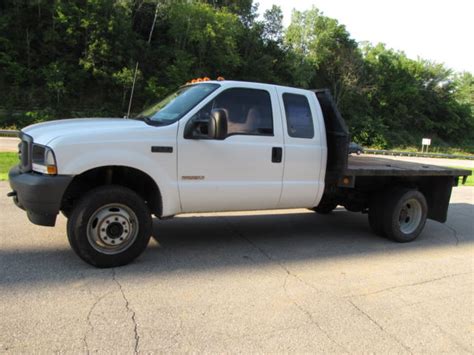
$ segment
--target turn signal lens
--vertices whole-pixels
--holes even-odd
[[[47,168],[47,173],[50,175],[56,175],[57,173],[57,167],[53,165],[48,165]]]

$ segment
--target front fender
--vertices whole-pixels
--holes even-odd
[[[133,168],[142,171],[151,177],[157,184],[162,196],[163,208],[163,215],[166,216],[176,214],[180,212],[180,207],[176,173],[176,149],[174,148],[171,153],[152,153],[149,144],[135,144],[131,147],[125,143],[119,148],[113,148],[109,147],[105,144],[94,144],[88,143],[86,151],[80,151],[80,147],[73,152],[69,149],[62,148],[55,151],[58,167],[59,174],[70,175],[79,175],[87,171],[105,166],[121,166]]]

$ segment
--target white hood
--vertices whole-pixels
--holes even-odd
[[[143,121],[129,119],[111,118],[83,118],[79,119],[68,119],[58,120],[35,124],[27,127],[21,131],[31,136],[35,142],[43,145],[47,145],[54,139],[59,137],[64,138],[68,137],[72,139],[81,137],[82,138],[86,137],[99,136],[103,139],[107,137],[112,137],[118,133],[129,133],[136,130],[145,129],[149,126]]]

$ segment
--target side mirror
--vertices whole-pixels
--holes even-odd
[[[222,140],[226,138],[227,134],[227,111],[223,109],[213,109],[210,114],[203,117],[198,116],[188,121],[185,127],[184,134],[184,139],[215,139]]]
[[[222,140],[226,138],[227,134],[227,121],[228,123],[227,111],[223,109],[212,109],[208,127],[208,137],[211,139],[215,139]]]

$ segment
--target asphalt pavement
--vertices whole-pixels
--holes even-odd
[[[18,138],[10,137],[0,137],[0,152],[17,152],[18,150],[18,145],[20,141]]]
[[[38,227],[28,222],[26,215],[4,196],[10,190],[4,181],[0,186],[0,353],[58,352],[73,353],[106,352],[116,353],[183,352],[222,353],[226,352],[403,353],[473,353],[473,247],[474,187],[462,187],[454,189],[447,225],[429,220],[422,235],[413,243],[397,244],[376,236],[370,232],[366,216],[338,209],[332,215],[321,216],[304,209],[293,210],[189,215],[165,221],[155,221],[154,238],[144,254],[133,265],[100,271],[84,263],[69,249],[65,232],[65,220],[61,215],[56,228]]]

